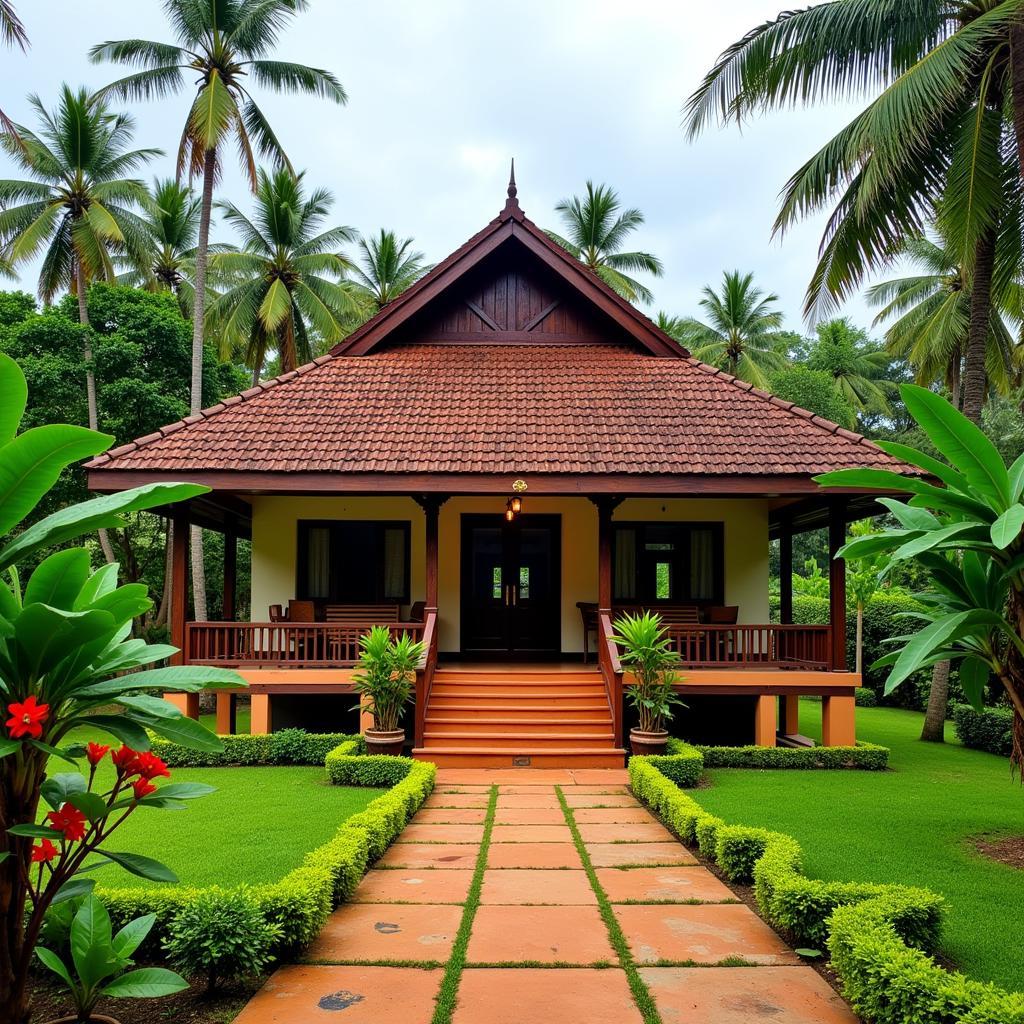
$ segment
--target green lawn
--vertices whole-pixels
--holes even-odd
[[[326,782],[324,767],[257,767],[235,768],[174,769],[173,780],[203,782],[217,788],[215,793],[191,802],[181,812],[139,807],[104,845],[110,849],[141,853],[162,861],[176,872],[182,883],[193,885],[255,883],[276,880],[298,865],[306,852],[330,839],[344,819],[361,810],[384,790],[333,786]],[[95,876],[102,886],[153,885],[112,865],[97,870]],[[114,770],[106,758],[100,781],[105,788],[112,784]],[[109,738],[80,732],[73,739],[111,742]],[[53,771],[68,770],[56,764],[50,763]]]
[[[1014,939],[1024,918],[1024,873],[989,861],[976,854],[967,839],[980,833],[1024,834],[1024,788],[1010,777],[1007,760],[961,747],[952,737],[952,727],[947,725],[948,742],[944,745],[920,743],[921,713],[881,709],[858,709],[859,737],[891,748],[891,771],[879,773],[852,771],[763,771],[723,769],[709,771],[710,787],[693,792],[701,804],[728,821],[777,829],[795,836],[803,844],[805,871],[814,877],[908,883],[924,886],[944,895],[949,903],[941,952],[970,976],[1024,991],[1024,960]],[[802,701],[801,728],[806,735],[820,737],[820,704]]]

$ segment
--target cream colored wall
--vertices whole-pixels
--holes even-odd
[[[422,510],[410,497],[340,498],[274,496],[253,498],[252,591],[253,619],[262,621],[270,604],[285,604],[295,595],[298,519],[394,519],[411,521],[411,601],[424,599],[424,519]],[[616,508],[615,520],[723,522],[724,530],[726,582],[725,603],[739,605],[741,622],[769,622],[768,502],[759,500],[663,499],[628,499]],[[562,519],[561,556],[561,643],[564,652],[582,651],[582,629],[576,601],[597,601],[597,511],[585,497],[533,497],[525,495],[525,512],[560,515]],[[503,513],[506,498],[500,497],[452,498],[442,506],[439,519],[439,581],[440,649],[457,652],[460,645],[460,564],[461,517],[463,513]]]
[[[411,601],[423,600],[424,589],[425,554],[424,513],[413,499],[404,497],[356,497],[350,498],[271,496],[257,496],[252,499],[252,566],[251,570],[252,616],[253,621],[265,621],[271,604],[287,605],[288,600],[295,597],[296,578],[298,521],[315,519],[406,520],[411,521],[411,554],[410,579]]]

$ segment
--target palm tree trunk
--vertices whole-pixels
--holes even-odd
[[[949,660],[936,663],[933,669],[932,683],[925,717],[920,737],[922,741],[944,743],[944,729],[948,703],[950,668]]]
[[[83,333],[83,358],[85,363],[88,416],[88,424],[91,430],[99,430],[97,397],[91,343],[90,323],[87,305],[87,284],[84,271],[80,261],[75,259],[75,280],[80,324],[86,329]],[[115,555],[107,531],[100,528],[98,535],[100,546],[107,563],[114,563]]]
[[[983,232],[976,244],[970,300],[969,320],[963,379],[963,413],[975,423],[980,423],[982,410],[987,396],[988,386],[985,366],[989,335],[991,328],[991,293],[997,236],[996,227],[990,227]]]
[[[167,622],[172,579],[172,565],[173,521],[168,517],[165,538],[165,572],[160,603],[155,617],[153,621],[154,626],[161,627]]]
[[[202,409],[202,389],[203,350],[205,322],[205,287],[208,256],[209,235],[216,167],[216,150],[208,149],[204,158],[203,187],[195,265],[195,290],[193,311],[192,367],[190,402],[190,410],[193,415]],[[207,610],[202,530],[192,525],[190,536],[194,613],[197,621],[207,620]]]
[[[1024,179],[1024,20],[1010,27],[1010,52],[1012,91],[1011,93],[1013,121],[1017,145],[1018,157],[1021,178]]]

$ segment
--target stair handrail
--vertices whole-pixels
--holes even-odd
[[[424,650],[417,668],[416,679],[414,744],[417,748],[422,747],[424,742],[426,712],[437,662],[438,650],[437,609],[425,609],[423,640]]]
[[[622,747],[623,741],[623,672],[609,610],[601,610],[598,614],[598,661],[604,683],[612,718],[614,741],[617,747]]]

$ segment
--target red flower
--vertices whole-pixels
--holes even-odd
[[[139,773],[139,753],[123,744],[119,750],[111,752],[111,758],[119,774],[124,777],[130,777]]]
[[[104,745],[93,742],[88,742],[86,749],[87,758],[91,766],[96,767],[110,749],[110,745]]]
[[[136,800],[140,800],[145,797],[157,791],[157,787],[146,778],[139,778],[133,785],[134,796]]]
[[[74,841],[83,839],[86,831],[86,817],[79,809],[68,803],[63,803],[58,811],[51,811],[46,816],[52,827],[62,832],[66,841]]]
[[[149,780],[161,776],[169,778],[171,773],[163,760],[152,752],[143,752],[138,755],[137,770],[143,779]]]
[[[21,703],[16,702],[8,705],[8,711],[11,716],[6,722],[11,738],[19,739],[27,736],[33,739],[39,739],[43,733],[42,723],[47,719],[50,705],[37,703],[37,699],[34,695],[30,695]]]
[[[51,862],[58,854],[58,850],[49,839],[44,839],[39,843],[33,846],[31,852],[31,862],[36,863]]]

